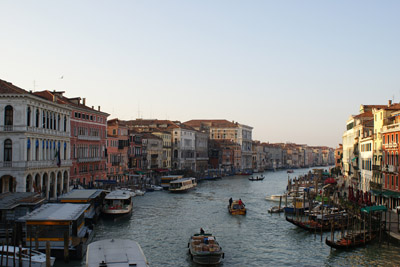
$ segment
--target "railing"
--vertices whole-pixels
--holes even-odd
[[[6,161],[0,162],[0,166],[4,168],[11,168],[9,167],[16,168],[23,168],[34,169],[49,168],[53,168],[57,166],[57,161],[55,160],[46,160],[44,161]],[[73,164],[71,160],[61,160],[61,164],[60,167],[69,167]]]
[[[370,181],[370,188],[373,190],[382,190],[382,184],[376,182]]]
[[[100,157],[93,157],[91,158],[77,158],[77,162],[80,163],[91,162],[95,162],[102,161],[102,158]]]
[[[381,171],[381,166],[379,165],[372,165],[372,170],[375,171]]]
[[[1,126],[0,127],[0,131],[5,131],[24,132],[38,133],[40,134],[53,135],[58,136],[69,137],[71,132],[67,131],[67,132],[59,130],[41,128],[39,127],[28,126],[12,125],[3,125]]]
[[[78,138],[80,140],[96,141],[100,141],[101,140],[100,136],[94,136],[82,135],[78,135],[77,139]]]
[[[398,167],[394,165],[388,165],[387,171],[390,172],[394,172],[392,173],[397,172],[398,172]]]
[[[388,144],[383,144],[383,147],[387,149],[393,148],[397,148],[398,146],[398,144],[396,143],[386,143]]]

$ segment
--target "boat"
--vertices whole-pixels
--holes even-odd
[[[20,254],[20,250],[18,246],[0,246],[0,256],[2,261],[0,266],[14,266],[14,254],[15,256],[15,263],[18,265],[21,253],[22,267],[46,267],[46,254],[35,250],[31,250],[28,248],[22,248]],[[50,257],[50,266],[54,266],[55,257]]]
[[[121,239],[108,239],[104,240],[100,240],[89,244],[87,253],[86,258],[86,267],[126,267],[132,266],[143,267],[148,267],[149,265],[147,260],[140,246],[137,242],[131,240]]]
[[[268,213],[280,213],[284,211],[284,208],[282,207],[276,206],[271,207],[268,211]]]
[[[170,185],[170,182],[175,180],[183,178],[183,175],[169,175],[167,176],[162,176],[161,179],[161,185],[163,189],[168,190]]]
[[[93,238],[94,233],[91,227],[85,225],[85,212],[90,206],[90,204],[54,203],[49,203],[44,205],[17,220],[25,225],[21,225],[26,229],[30,228],[34,230],[25,232],[25,245],[31,242],[37,246],[39,251],[45,252],[47,240],[50,244],[51,250],[51,256],[64,260],[64,247],[68,244],[69,253],[69,259],[82,259],[86,252],[87,246]]]
[[[342,250],[346,250],[364,246],[372,241],[376,236],[377,235],[373,232],[365,232],[367,233],[360,232],[362,233],[353,234],[349,234],[341,238],[336,241],[328,240],[326,237],[325,243],[329,246],[336,249]]]
[[[262,180],[266,177],[263,175],[259,176],[254,177],[254,176],[247,178],[251,181],[257,181]]]
[[[332,225],[330,220],[323,220],[321,221],[317,220],[313,220],[311,219],[306,221],[296,220],[292,218],[290,218],[286,216],[286,220],[291,223],[305,230],[310,231],[325,231],[338,230],[346,227],[339,222],[341,221],[333,221],[333,225]]]
[[[150,185],[150,188],[154,190],[155,191],[160,191],[164,189],[160,186],[154,185]]]
[[[233,215],[245,215],[246,213],[246,209],[244,204],[240,205],[239,204],[239,200],[234,200],[231,205],[228,205],[228,211]]]
[[[291,170],[287,170],[287,173],[293,173],[295,171]]]
[[[132,199],[134,195],[131,191],[125,190],[115,190],[106,195],[104,201],[105,202],[102,209],[102,214],[107,217],[114,217],[112,218],[123,216],[127,216],[131,215],[133,208],[133,206]]]
[[[134,191],[136,197],[137,196],[143,196],[145,193],[145,191],[137,189],[137,190]]]
[[[224,258],[224,254],[214,235],[207,233],[203,234],[194,234],[190,239],[188,244],[190,257],[195,263],[199,264],[212,265],[219,264],[222,260]]]
[[[173,193],[179,193],[186,192],[190,190],[195,188],[197,186],[196,179],[194,178],[180,178],[182,179],[175,180],[170,182],[169,191]]]

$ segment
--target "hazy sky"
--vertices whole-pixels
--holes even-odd
[[[400,102],[400,1],[320,1],[194,0],[90,1],[86,0],[44,1],[0,0],[0,78],[28,90],[65,90],[68,97],[85,97],[89,106],[101,106],[102,110],[111,114],[109,118],[132,119],[140,117],[186,121],[192,119],[221,119],[234,120],[253,127],[253,139],[269,142],[292,142],[313,145],[337,146],[345,129],[346,121],[351,114],[358,114],[359,104],[386,104],[389,99]]]

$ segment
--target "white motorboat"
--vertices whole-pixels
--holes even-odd
[[[146,192],[138,189],[134,191],[135,195],[138,196],[143,196],[145,193]]]
[[[46,254],[40,252],[35,250],[31,250],[28,248],[21,248],[22,267],[30,267],[28,266],[37,267],[46,267]],[[15,256],[15,262],[18,267],[19,260],[19,247],[9,246],[0,246],[0,257],[2,261],[0,264],[2,266],[14,266],[14,254]],[[56,257],[50,257],[50,265],[53,266]]]
[[[147,260],[140,246],[137,242],[131,240],[119,239],[108,239],[94,242],[89,244],[87,253],[86,258],[86,267],[97,267],[101,266],[116,267],[127,267],[131,266],[144,267],[149,267]]]
[[[175,193],[187,192],[188,191],[195,188],[197,186],[196,179],[194,178],[180,178],[182,179],[175,180],[170,182],[169,191]]]

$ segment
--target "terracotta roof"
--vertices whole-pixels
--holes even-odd
[[[26,94],[29,93],[25,90],[16,86],[11,83],[0,79],[0,94]]]
[[[359,115],[354,116],[354,118],[358,118],[356,119],[363,118],[371,117],[372,119],[373,115],[371,111],[366,111],[366,112],[358,114]]]
[[[205,119],[203,120],[199,119],[201,120],[191,120],[183,123],[192,127],[201,127],[202,125],[211,127],[232,128],[237,127],[237,123],[228,121],[228,120],[223,119],[215,120],[209,120]]]
[[[382,109],[387,110],[400,110],[400,103],[395,103],[389,106],[384,106],[386,107]]]

